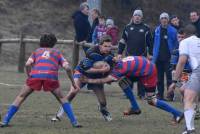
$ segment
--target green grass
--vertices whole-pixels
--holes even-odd
[[[50,119],[55,113],[58,109],[59,105],[55,99],[50,93],[38,92],[31,95],[28,99],[22,106],[19,111],[16,115],[11,122],[12,127],[6,128],[0,128],[0,134],[73,134],[132,134],[180,134],[184,126],[184,121],[179,125],[174,126],[170,124],[171,115],[160,110],[150,107],[152,106],[147,105],[145,101],[138,100],[140,104],[142,110],[142,114],[138,116],[123,117],[121,112],[129,106],[128,100],[123,98],[123,95],[119,88],[116,84],[110,86],[106,86],[106,90],[109,111],[112,113],[113,118],[113,122],[105,122],[100,114],[97,109],[97,102],[96,98],[92,92],[87,90],[81,91],[79,95],[75,99],[72,104],[76,115],[79,121],[84,127],[80,129],[76,129],[72,128],[67,118],[63,118],[62,122],[55,123],[51,123]],[[12,102],[19,91],[21,86],[15,86],[17,87],[0,85],[0,110],[1,114],[5,115],[8,105]],[[22,85],[24,83],[26,76],[13,71],[0,70],[0,83],[5,83]],[[69,89],[69,83],[64,76],[62,71],[60,77],[62,89],[66,94]],[[182,109],[182,104],[178,101],[171,104],[181,109]],[[196,126],[198,131],[200,129],[199,125],[200,121],[196,121]]]

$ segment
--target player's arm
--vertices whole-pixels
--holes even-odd
[[[128,34],[126,30],[126,27],[125,27],[122,34],[122,37],[119,42],[118,49],[118,55],[120,55],[121,56],[127,44],[126,43],[128,36]]]
[[[172,91],[174,91],[177,83],[180,78],[183,71],[183,70],[188,58],[187,55],[181,55],[179,58],[178,63],[176,67],[176,68],[172,82],[172,83],[169,87],[168,91],[167,92],[168,95],[171,95]]]
[[[107,64],[105,64],[101,63],[103,64],[99,63],[101,64],[95,66],[95,65],[89,69],[85,71],[88,73],[105,73],[109,71],[110,71],[110,66]]]
[[[29,58],[26,63],[25,66],[27,76],[30,77],[30,74],[32,66],[34,62],[35,61],[31,58]]]
[[[180,78],[183,71],[183,70],[188,58],[187,55],[180,55],[177,66],[176,65],[176,69],[174,79],[176,81]]]
[[[73,77],[72,73],[73,75],[71,67],[68,62],[64,61],[66,62],[63,62],[62,67],[65,69],[68,76],[71,82],[73,87],[76,89],[77,87],[73,78]]]
[[[96,79],[83,78],[83,81],[87,83],[98,84],[106,83],[110,83],[116,81],[117,81],[117,79],[110,75],[104,78]]]

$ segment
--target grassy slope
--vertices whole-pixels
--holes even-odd
[[[31,0],[0,0],[0,34],[5,38],[18,37],[21,31],[30,37],[39,38],[40,34],[46,32],[51,32],[55,33],[58,38],[73,39],[74,33],[71,16],[74,11],[79,7],[79,2],[81,1],[75,0]],[[133,0],[133,5],[128,8],[124,9],[120,9],[120,0],[102,0],[103,2],[102,11],[104,15],[113,17],[117,25],[122,29],[129,21],[133,11],[136,7],[140,7],[144,9],[144,16],[145,22],[153,27],[158,23],[158,17],[161,12],[166,11],[172,14],[178,14],[183,20],[187,20],[189,11],[192,9],[197,9],[200,5],[200,1],[190,0],[176,0],[172,1],[160,0]],[[18,60],[19,50],[19,44],[7,44],[3,45],[2,52],[0,58],[0,64],[5,64],[10,65],[17,64]],[[71,48],[67,46],[57,46],[63,49],[66,57],[71,58]],[[27,47],[27,56],[38,46],[34,44],[29,44]]]

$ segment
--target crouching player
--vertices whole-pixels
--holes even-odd
[[[52,93],[56,98],[62,106],[68,117],[73,127],[80,127],[73,113],[72,108],[70,104],[65,98],[59,87],[58,74],[59,66],[61,66],[65,69],[74,89],[78,90],[79,87],[76,85],[72,77],[72,72],[68,62],[67,61],[63,56],[60,51],[54,48],[53,48],[57,40],[54,34],[45,34],[41,36],[40,41],[40,48],[34,51],[26,63],[26,68],[28,79],[27,77],[26,83],[14,101],[9,108],[7,113],[2,122],[1,123],[1,127],[4,127],[9,125],[10,121],[18,110],[21,105],[26,99],[33,91],[40,91],[42,88],[44,91],[48,91]]]
[[[111,41],[112,41],[110,37],[108,36],[103,36],[100,40],[100,41],[99,45],[89,49],[88,51],[87,49],[86,56],[87,58],[84,59],[76,66],[74,76],[74,80],[77,85],[82,88],[83,87],[86,85],[89,90],[93,90],[93,91],[97,97],[99,104],[99,110],[103,116],[106,121],[111,121],[112,119],[111,115],[108,111],[107,108],[107,104],[105,95],[104,90],[104,85],[101,83],[97,84],[93,84],[83,83],[80,78],[82,77],[80,76],[86,76],[90,78],[100,78],[104,77],[109,74],[110,68],[112,66],[112,62],[113,56],[111,53],[111,48],[112,46]],[[69,102],[71,102],[77,94],[79,91],[79,89],[75,89],[72,85],[70,92],[67,94],[67,98]],[[51,119],[51,121],[55,122],[56,121],[60,121],[62,116],[64,112],[62,108],[62,106],[57,113],[56,116]]]
[[[119,81],[119,85],[123,90],[129,100],[130,100],[131,106],[128,110],[124,112],[125,115],[138,114],[141,112],[136,102],[133,94],[132,89],[130,86],[129,81],[139,80],[145,87],[148,104],[161,109],[165,111],[170,112],[173,116],[174,120],[178,123],[183,119],[183,113],[180,111],[169,105],[169,104],[162,100],[157,99],[156,96],[155,92],[157,81],[157,71],[155,65],[148,60],[144,57],[140,56],[130,56],[128,57],[121,59],[123,60],[118,60],[116,59],[117,62],[114,66],[114,68],[110,74],[110,75],[105,78],[100,79],[96,79],[82,78],[82,81],[90,83],[103,83]]]

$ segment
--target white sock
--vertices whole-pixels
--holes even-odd
[[[61,107],[60,107],[58,112],[57,112],[56,116],[60,118],[63,116],[64,112],[63,108]]]
[[[184,113],[185,119],[187,130],[194,130],[195,129],[194,126],[194,121],[195,113],[194,109],[187,109],[187,111],[186,109]]]

